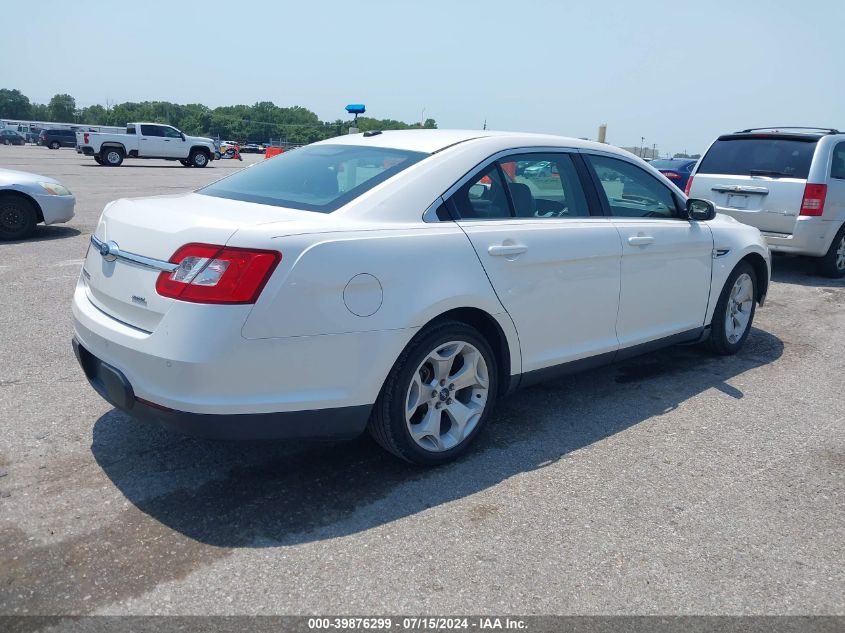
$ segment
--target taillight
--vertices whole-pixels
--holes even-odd
[[[693,181],[693,177],[691,175],[687,181],[684,191],[684,192],[687,197],[689,197]]]
[[[282,257],[281,253],[277,251],[247,249],[206,244],[188,244],[178,249],[169,261],[179,265],[175,272],[161,272],[156,283],[156,290],[160,295],[188,302],[222,304],[245,304],[254,303]]]
[[[823,184],[811,184],[807,183],[805,187],[803,198],[800,211],[800,215],[805,216],[820,216],[823,214],[826,195],[827,185]]]
[[[670,171],[662,171],[661,173],[671,180],[679,180],[681,179],[681,175],[676,172]]]
[[[84,144],[89,144],[89,135],[88,133],[84,133]]]

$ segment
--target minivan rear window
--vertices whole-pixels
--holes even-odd
[[[312,145],[289,151],[236,173],[201,189],[196,193],[223,198],[325,213],[334,211],[389,178],[428,156],[424,153],[385,148],[343,145]]]
[[[790,139],[779,137],[735,137],[733,138],[721,138],[714,143],[703,158],[697,170],[698,174],[753,175],[806,179],[818,139]]]

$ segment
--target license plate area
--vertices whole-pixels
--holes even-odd
[[[748,206],[748,195],[740,194],[728,194],[727,197],[726,206],[731,208],[740,209],[746,209]]]

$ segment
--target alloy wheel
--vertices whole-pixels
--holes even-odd
[[[835,265],[838,270],[845,270],[845,234],[840,241],[839,246],[836,252]]]
[[[727,340],[732,344],[740,340],[744,335],[749,325],[754,300],[753,295],[753,282],[749,274],[743,273],[736,279],[729,296],[726,309],[725,332]]]
[[[405,403],[405,418],[408,431],[417,445],[429,452],[441,452],[454,448],[472,433],[481,418],[487,403],[489,388],[489,378],[487,365],[482,354],[475,346],[463,341],[453,341],[440,345],[429,353],[416,370],[407,391]]]

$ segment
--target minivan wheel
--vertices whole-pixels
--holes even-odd
[[[483,428],[494,406],[498,387],[498,370],[495,357],[488,343],[478,331],[464,323],[448,321],[422,331],[404,350],[394,365],[375,404],[369,424],[369,432],[382,447],[401,458],[414,464],[432,466],[453,460],[466,450]]]
[[[723,289],[717,304],[711,325],[711,331],[708,343],[711,350],[720,355],[735,355],[743,346],[750,332],[756,308],[757,286],[756,276],[753,267],[747,262],[743,261],[738,264],[729,277]]]
[[[818,267],[819,273],[827,277],[834,278],[842,278],[845,274],[845,225],[843,225],[835,237],[827,253],[818,262]]]
[[[7,195],[0,199],[0,240],[17,240],[27,238],[34,232],[37,221],[37,211],[31,203],[22,198]]]
[[[199,168],[203,168],[207,166],[209,160],[208,155],[201,151],[196,150],[191,153],[189,159],[190,163],[194,166]]]
[[[58,141],[54,141],[49,144],[49,148],[54,150],[58,150],[60,148],[60,144]]]
[[[122,164],[124,158],[122,150],[119,148],[110,147],[105,149],[105,153],[103,159],[105,161],[105,165],[114,167],[119,166]]]

